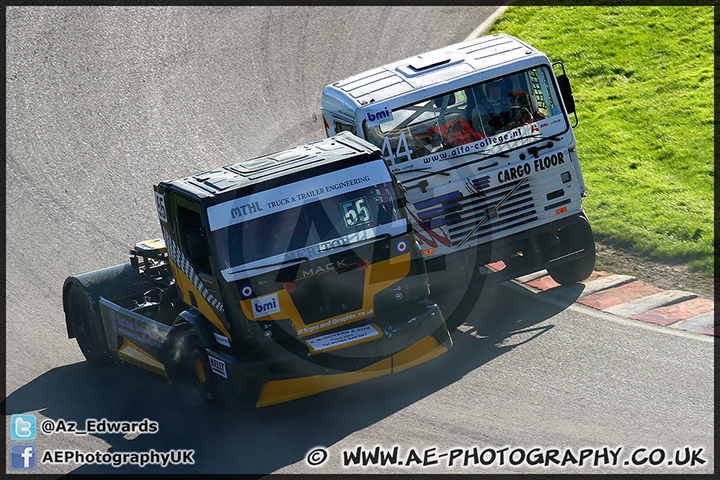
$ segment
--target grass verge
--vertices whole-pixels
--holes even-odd
[[[589,195],[585,200],[585,207],[598,240],[647,258],[686,264],[692,269],[708,276],[713,276],[714,252],[714,92],[713,6],[523,6],[521,2],[507,9],[488,33],[504,32],[517,37],[545,52],[552,61],[562,60],[573,87],[579,121],[575,133]]]

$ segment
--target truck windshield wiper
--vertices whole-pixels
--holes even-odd
[[[527,135],[522,137],[510,139],[508,142],[503,142],[506,143],[513,142],[530,138],[543,138],[543,136],[538,134]],[[501,152],[498,152],[494,154],[488,150],[483,150],[476,153],[485,154],[489,154],[493,156],[498,156],[506,158],[509,158],[509,155]],[[552,139],[555,137],[550,137],[548,138]]]
[[[517,139],[513,139],[513,141],[521,140],[529,138],[537,138],[549,140],[559,141],[562,137],[555,135],[547,137],[542,136],[544,135],[536,134],[530,134],[532,135],[527,135],[519,138]]]
[[[391,235],[387,233],[383,233],[385,234],[378,235],[371,238],[358,240],[344,244],[331,246],[324,248],[318,250],[318,252],[323,252],[353,245],[364,243],[372,242],[376,241],[380,239],[386,239],[391,237]]]
[[[423,167],[425,168],[421,168],[395,172],[396,175],[401,173],[420,172],[425,172],[433,174],[437,174],[446,176],[450,176],[451,174],[447,172],[443,171],[433,171],[428,167]]]
[[[246,268],[238,267],[237,271],[234,269],[229,271],[228,274],[235,274],[254,270],[266,268],[285,266],[302,263],[309,261],[309,257],[296,257],[296,258],[285,260],[281,262],[271,263],[252,267]]]

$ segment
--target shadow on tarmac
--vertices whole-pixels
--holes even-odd
[[[466,294],[464,301],[472,303],[471,308],[446,295],[438,302],[448,318],[455,315],[454,321],[463,321],[453,333],[454,347],[444,355],[399,374],[379,378],[286,403],[258,409],[214,407],[205,403],[194,390],[189,381],[172,381],[127,364],[99,367],[81,363],[55,368],[14,392],[6,400],[6,415],[38,410],[49,419],[77,422],[79,429],[84,429],[86,419],[106,419],[110,421],[141,421],[146,418],[158,422],[160,432],[125,438],[122,434],[95,434],[110,445],[108,452],[165,452],[175,449],[193,449],[195,465],[177,465],[164,468],[157,465],[113,467],[108,465],[82,465],[71,473],[221,473],[266,474],[301,461],[316,446],[330,447],[355,432],[365,428],[439,391],[496,358],[533,340],[553,328],[552,323],[538,326],[567,307],[559,303],[536,300],[526,292],[500,284]],[[67,442],[82,451],[77,439],[69,438]]]

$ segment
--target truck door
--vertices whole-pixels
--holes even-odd
[[[211,257],[207,232],[207,226],[203,217],[200,203],[176,194],[175,199],[175,224],[176,240],[168,245],[177,287],[181,297],[187,304],[197,309],[223,332],[228,333],[222,322],[223,312],[223,307],[217,293],[217,284],[213,275]]]

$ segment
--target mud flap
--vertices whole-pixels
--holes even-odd
[[[166,356],[163,350],[163,345],[170,332],[171,327],[121,307],[101,297],[99,302],[104,328],[107,335],[108,346],[112,352],[116,352],[120,359],[164,376],[168,376],[164,360]]]

